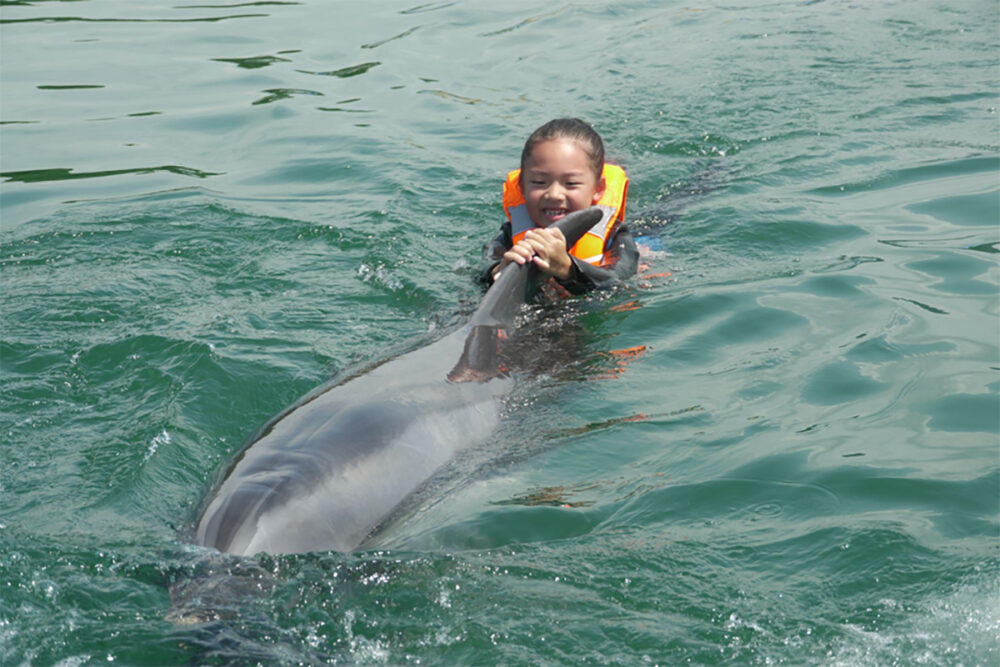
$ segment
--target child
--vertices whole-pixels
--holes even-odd
[[[638,266],[638,251],[631,234],[623,223],[628,183],[624,170],[614,165],[605,165],[603,140],[593,128],[582,120],[565,118],[550,121],[533,132],[526,141],[521,157],[521,168],[509,173],[503,188],[503,204],[508,219],[503,225],[500,233],[487,248],[486,254],[491,263],[482,278],[489,285],[510,262],[522,264],[530,261],[572,294],[580,294],[595,288],[613,286],[635,274]],[[561,231],[547,227],[568,213],[598,204],[606,211],[600,223],[592,229],[569,251]]]

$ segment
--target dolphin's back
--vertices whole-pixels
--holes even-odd
[[[499,369],[499,348],[506,329],[512,326],[515,314],[533,289],[534,265],[510,266],[488,293],[467,326],[432,344],[386,362],[369,371],[324,388],[277,417],[240,453],[208,501],[195,530],[196,543],[239,555],[291,553],[325,550],[352,551],[409,495],[457,452],[485,440],[498,423],[501,398],[511,391],[513,380]],[[571,244],[601,219],[602,211],[594,207],[571,214],[557,223]]]
[[[363,506],[345,513],[343,501],[333,505],[334,496],[342,495],[352,470],[357,476],[370,466],[417,420],[413,406],[385,401],[348,407],[319,424],[308,424],[306,433],[300,432],[285,440],[280,436],[293,425],[278,423],[237,462],[227,481],[231,489],[223,488],[209,507],[198,529],[198,542],[232,553],[253,553],[257,551],[309,551],[309,543],[345,550],[364,537],[358,525],[370,521]],[[311,507],[311,498],[321,491],[325,494],[324,507]],[[340,493],[333,487],[336,479],[327,479],[331,471],[340,471]],[[301,419],[294,419],[296,430],[303,425]]]
[[[297,553],[321,550],[352,551],[398,504],[456,452],[486,438],[498,422],[500,398],[508,392],[512,379],[497,376],[492,382],[453,383],[445,379],[452,360],[459,356],[466,333],[463,329],[427,347],[386,362],[374,370],[328,388],[280,416],[235,461],[205,509],[194,534],[196,543],[243,556],[258,553]]]

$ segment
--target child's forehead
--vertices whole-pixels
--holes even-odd
[[[555,162],[564,163],[580,163],[579,168],[586,169],[590,156],[585,146],[576,139],[564,137],[556,137],[538,142],[527,157],[528,168],[541,166],[537,163]]]
[[[584,142],[577,138],[563,135],[557,135],[552,137],[539,140],[532,148],[532,154],[540,150],[555,150],[563,152],[575,152],[588,153],[588,147]]]

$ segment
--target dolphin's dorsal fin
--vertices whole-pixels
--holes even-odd
[[[470,321],[471,328],[464,345],[463,354],[456,365],[448,375],[448,380],[454,382],[483,382],[502,374],[499,368],[500,344],[512,325],[520,306],[530,299],[537,287],[537,268],[531,261],[522,265],[512,264],[505,269],[487,292]],[[567,241],[567,248],[572,247],[588,231],[603,221],[607,212],[601,207],[594,206],[571,213],[552,225],[561,230]]]
[[[487,292],[470,321],[472,325],[500,326],[506,328],[511,326],[520,306],[531,298],[537,288],[536,274],[538,269],[532,262],[522,264],[511,264],[505,269]],[[601,207],[594,206],[571,213],[552,225],[559,229],[566,238],[568,248],[573,246],[586,232],[602,221],[606,213]]]

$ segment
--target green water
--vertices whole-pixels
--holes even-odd
[[[0,449],[0,664],[9,665],[288,663],[487,664],[996,664],[1000,657],[1000,377],[997,254],[1000,250],[1000,8],[994,0],[962,2],[664,2],[640,0],[543,5],[525,2],[308,2],[194,3],[0,1],[0,127],[2,310]],[[499,186],[531,128],[562,114],[589,119],[632,178],[628,219],[646,234],[645,274],[619,292],[550,307],[532,315],[539,336],[564,338],[572,355],[561,372],[524,379],[491,443],[462,456],[419,492],[361,553],[219,560],[187,543],[191,523],[217,472],[262,422],[331,377],[436,339],[462,322],[481,296],[472,279],[482,245],[499,228]],[[223,580],[219,620],[188,625],[173,623],[170,587]],[[646,351],[629,358],[610,353],[637,345]]]

